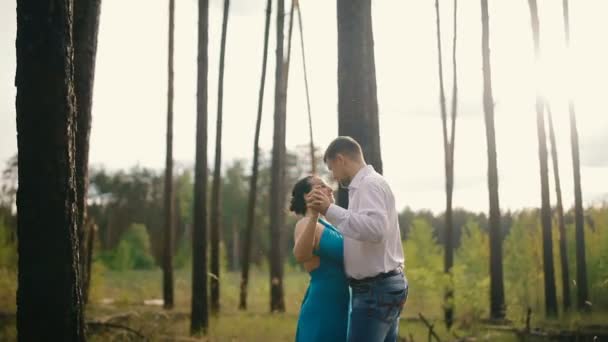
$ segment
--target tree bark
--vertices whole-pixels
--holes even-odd
[[[559,242],[560,246],[560,257],[562,276],[562,286],[564,311],[569,311],[571,307],[570,286],[570,281],[567,251],[567,239],[565,227],[560,177],[559,170],[559,165],[554,127],[552,113],[548,104],[546,104],[547,113],[547,117],[549,125],[553,168],[556,196],[556,207],[560,238]]]
[[[166,150],[165,176],[164,183],[164,227],[163,250],[163,288],[164,308],[169,309],[173,308],[174,302],[174,293],[173,266],[172,262],[173,250],[174,222],[174,199],[173,176],[173,112],[174,90],[174,26],[175,0],[169,0],[169,30],[168,37],[169,41],[168,52],[168,90],[167,113]]]
[[[546,134],[543,110],[544,110],[543,100],[537,88],[536,106],[538,142],[539,146],[540,178],[541,188],[541,218],[543,241],[543,257],[544,279],[545,303],[546,315],[550,317],[557,316],[557,305],[553,257],[552,225],[548,173],[548,155],[546,143]],[[528,0],[531,15],[532,29],[536,62],[540,61],[540,40],[538,10],[536,0]]]
[[[484,93],[483,98],[484,114],[486,133],[488,168],[489,212],[490,257],[490,318],[496,320],[501,320],[505,318],[506,312],[504,294],[504,287],[502,257],[502,243],[503,239],[501,230],[500,219],[500,210],[498,190],[498,176],[496,142],[494,112],[494,102],[492,88],[492,82],[490,58],[489,38],[490,34],[489,27],[488,0],[481,0],[482,28],[482,49]]]
[[[84,315],[80,273],[76,171],[76,138],[77,112],[75,99],[73,25],[74,21],[73,2],[69,0],[46,2],[17,0],[17,36],[16,45],[17,67],[15,81],[17,92],[16,100],[19,186],[17,191],[18,277],[17,304],[17,332],[19,341],[85,341]]]
[[[208,0],[199,0],[198,45],[197,108],[197,124],[195,170],[193,225],[192,241],[193,259],[192,282],[191,335],[206,334],[209,324],[207,290],[207,191],[208,166],[207,164],[208,126],[207,98],[208,88],[208,39],[209,5]]]
[[[361,144],[366,161],[374,167],[378,173],[383,173],[383,166],[381,157],[380,142],[374,49],[371,10],[371,0],[337,0],[338,49],[338,132],[340,136],[350,136]],[[338,195],[338,204],[343,207],[348,207],[348,195],[346,189],[340,188]]]
[[[98,227],[94,222],[88,221],[87,224],[89,225],[86,231],[87,232],[86,236],[87,240],[86,239],[87,246],[85,250],[87,254],[86,255],[86,260],[80,263],[85,265],[85,275],[82,277],[83,281],[82,289],[83,287],[83,298],[84,304],[87,304],[89,298],[90,290],[91,277],[92,267],[93,251],[95,243]]]
[[[301,10],[299,3],[299,1],[295,1],[295,9],[298,14],[298,24],[300,36],[300,41],[302,61],[305,89],[307,108],[309,131],[309,136],[310,140],[309,145],[310,150],[311,166],[311,174],[317,174],[317,168],[315,154],[315,150],[313,130],[312,119],[310,96],[308,81],[308,75],[306,63],[305,52],[305,48],[303,32],[303,22]]]
[[[448,136],[448,119],[447,114],[444,82],[441,40],[441,27],[439,1],[435,1],[438,59],[440,107],[442,125],[442,130],[444,149],[444,160],[446,183],[445,182],[446,197],[445,227],[446,231],[444,261],[444,271],[450,278],[450,284],[448,284],[444,297],[445,301],[444,306],[444,316],[446,325],[448,329],[452,326],[454,318],[454,292],[451,272],[453,265],[453,213],[452,206],[454,175],[454,164],[453,151],[455,127],[455,122],[457,111],[457,83],[456,60],[457,14],[457,0],[454,1],[453,32],[453,54],[452,58],[453,66],[453,81],[452,104],[450,122],[451,120],[451,132]]]
[[[270,251],[269,255],[270,271],[270,308],[271,312],[285,312],[283,286],[283,269],[281,245],[281,231],[284,225],[284,201],[286,148],[285,144],[286,116],[286,74],[284,50],[284,0],[278,0],[277,13],[277,38],[275,82],[275,100],[274,123],[271,175],[270,202]]]
[[[249,277],[249,270],[253,230],[255,223],[255,213],[257,194],[259,163],[259,141],[262,116],[266,74],[269,39],[269,33],[271,14],[272,0],[267,0],[264,37],[263,58],[257,112],[256,127],[254,137],[253,159],[248,202],[247,215],[247,224],[245,228],[245,238],[243,242],[242,261],[239,309],[243,310],[247,310],[247,292]]]
[[[212,189],[211,226],[211,273],[215,276],[210,279],[211,287],[211,312],[218,313],[220,309],[220,255],[219,250],[221,219],[220,197],[221,187],[221,159],[222,127],[223,105],[224,70],[227,29],[230,1],[224,0],[220,53],[218,89],[218,102],[216,126],[216,131],[215,162]]]
[[[74,72],[75,92],[77,100],[76,127],[76,183],[78,214],[77,222],[80,245],[80,258],[83,298],[85,305],[88,300],[90,274],[88,274],[90,261],[89,257],[93,252],[87,249],[93,246],[85,242],[89,240],[89,235],[94,234],[86,229],[91,226],[87,223],[87,207],[88,175],[89,145],[92,115],[92,104],[96,59],[98,31],[100,16],[101,0],[74,0],[74,25],[73,29],[74,59]]]
[[[573,164],[574,190],[575,204],[575,227],[576,249],[576,268],[577,308],[581,311],[587,311],[591,308],[588,304],[589,298],[588,289],[586,260],[584,230],[584,218],[581,180],[580,163],[579,146],[576,115],[574,100],[570,97],[569,102],[569,110],[571,149]],[[563,0],[563,7],[564,25],[566,40],[566,45],[569,50],[570,47],[570,32],[569,9],[568,0]],[[569,63],[567,70],[572,69]]]

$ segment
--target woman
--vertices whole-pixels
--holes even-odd
[[[290,210],[303,217],[296,224],[294,236],[295,242],[293,253],[297,261],[302,264],[311,277],[309,286],[303,300],[300,312],[296,336],[296,341],[303,342],[326,341],[346,341],[347,336],[350,298],[348,285],[343,265],[343,236],[316,211],[307,208],[306,201],[306,196],[313,188],[322,190],[333,200],[333,191],[321,178],[314,176],[308,176],[296,183],[293,189]]]

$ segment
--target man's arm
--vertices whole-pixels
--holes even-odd
[[[384,238],[388,228],[387,200],[384,192],[381,186],[374,182],[368,182],[361,185],[358,190],[359,203],[357,211],[344,209],[332,203],[327,210],[326,216],[330,221],[336,225],[343,235],[359,241],[374,242],[381,242]]]

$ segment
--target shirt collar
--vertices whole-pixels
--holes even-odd
[[[363,178],[368,175],[375,171],[375,170],[372,165],[366,165],[366,166],[360,169],[350,183],[348,187],[349,190],[357,189],[359,186]]]

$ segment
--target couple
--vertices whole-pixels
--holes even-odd
[[[408,293],[408,284],[403,272],[404,258],[394,196],[385,179],[365,162],[360,145],[351,137],[339,137],[330,144],[325,153],[324,160],[336,180],[343,186],[348,186],[349,208],[344,209],[334,204],[332,189],[318,176],[309,176],[297,182],[292,192],[291,211],[303,217],[296,223],[294,252],[295,258],[310,273],[311,279],[301,307],[296,336],[296,342],[332,341],[369,342],[398,341],[399,318]]]

